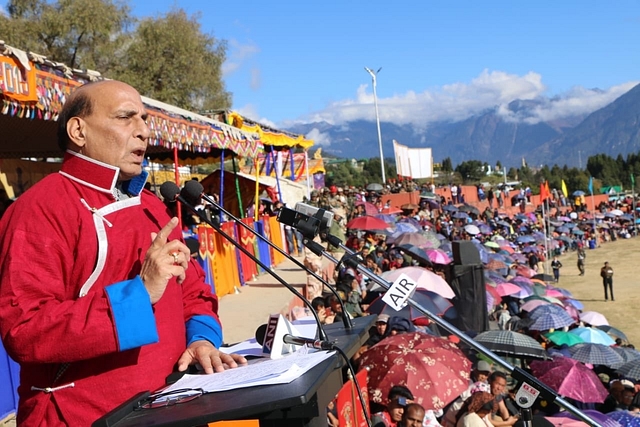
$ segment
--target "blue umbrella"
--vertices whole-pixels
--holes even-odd
[[[530,312],[529,317],[534,320],[540,317],[544,317],[552,315],[568,315],[565,310],[561,307],[557,305],[553,304],[549,304],[538,307]],[[574,323],[573,318],[571,323]]]
[[[570,231],[570,230],[567,226],[556,227],[555,231],[559,233],[569,233]]]
[[[584,304],[577,300],[573,299],[566,299],[565,302],[571,305],[577,309],[579,310],[583,310],[584,308]]]
[[[522,249],[523,254],[524,253],[527,253],[538,252],[538,248],[537,248],[533,246],[526,246],[526,247]]]
[[[578,336],[584,340],[584,342],[601,344],[609,346],[615,344],[615,341],[605,332],[599,329],[594,328],[582,327],[577,327],[569,332]]]
[[[576,228],[572,230],[572,234],[579,235],[584,235],[584,232],[581,230]]]
[[[482,263],[485,264],[489,262],[489,254],[488,252],[482,243],[475,239],[473,239],[469,241],[471,241],[479,251],[480,257]]]
[[[446,211],[453,212],[458,211],[458,208],[454,205],[446,205],[441,208]]]
[[[511,225],[511,224],[505,221],[497,221],[496,224],[501,226],[504,227],[510,227]]]
[[[516,242],[521,244],[526,243],[530,243],[535,242],[535,238],[533,236],[527,235],[523,235],[525,236],[519,236],[516,240]]]
[[[570,229],[575,227],[578,225],[572,222],[570,222],[565,224],[564,225],[564,226]]]
[[[616,410],[618,411],[611,412],[607,414],[610,418],[618,422],[621,426],[630,427],[640,427],[640,417],[633,416],[629,411],[621,410],[623,411]]]
[[[623,363],[623,358],[619,355],[610,347],[602,344],[586,343],[580,343],[582,344],[577,344],[569,348],[569,352],[571,353],[571,358],[586,363],[590,363],[594,365],[602,365],[610,367],[620,367]]]
[[[391,224],[395,223],[396,219],[397,219],[395,215],[385,214],[376,214],[375,217],[380,219],[387,223]]]
[[[422,229],[418,227],[417,227],[413,224],[405,222],[399,222],[395,224],[395,233],[403,233],[408,232],[413,233],[418,232]]]
[[[563,314],[557,314],[553,313],[546,316],[539,317],[535,320],[533,324],[529,326],[530,330],[544,331],[554,329],[559,329],[574,324],[575,320],[572,318],[563,310]],[[534,312],[539,309],[547,306],[541,306],[534,310]]]
[[[572,193],[573,196],[582,196],[586,194],[585,192],[580,190],[577,190]]]
[[[467,213],[460,211],[458,211],[452,215],[453,218],[460,219],[465,219],[469,217]]]
[[[611,348],[623,358],[625,364],[632,361],[640,359],[640,352],[634,349],[628,347],[624,347],[612,346]],[[620,370],[624,364],[618,369]]]
[[[626,362],[616,368],[617,372],[628,378],[636,380],[640,380],[640,359],[636,359]],[[620,357],[624,359],[621,355]]]

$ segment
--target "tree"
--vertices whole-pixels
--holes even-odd
[[[112,76],[133,85],[144,95],[190,110],[227,109],[231,104],[231,94],[225,90],[221,68],[226,56],[226,42],[215,39],[212,35],[202,33],[198,15],[188,16],[184,10],[176,9],[157,19],[147,18],[142,20],[136,29],[121,61],[113,67]]]
[[[188,16],[183,9],[175,9],[158,18],[145,18],[136,25],[128,4],[117,0],[10,0],[7,6],[8,16],[0,15],[0,34],[7,43],[21,49],[44,55],[53,61],[62,62],[73,68],[92,69],[101,72],[104,76],[124,81],[132,85],[143,95],[190,110],[225,109],[231,105],[231,94],[225,90],[221,69],[226,56],[226,42],[202,32],[198,15]]]
[[[453,170],[452,162],[450,157],[446,157],[442,162],[441,166],[441,170],[444,172],[452,172]]]
[[[455,171],[461,175],[462,179],[466,182],[478,182],[482,179],[484,175],[483,168],[483,162],[476,160],[468,160],[470,161],[465,161],[456,166]]]
[[[62,62],[73,68],[97,69],[99,65],[105,65],[105,57],[112,61],[117,48],[122,42],[121,35],[133,21],[128,5],[110,0],[60,0],[56,2],[49,2],[45,0],[10,0],[7,6],[8,16],[0,15],[0,33],[6,42],[18,48],[44,55],[53,61]]]

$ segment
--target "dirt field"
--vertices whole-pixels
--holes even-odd
[[[586,271],[584,276],[578,276],[577,259],[577,252],[572,252],[559,258],[563,265],[558,286],[565,288],[571,291],[576,299],[580,300],[585,306],[584,311],[596,311],[605,315],[611,325],[626,333],[630,342],[640,348],[640,295],[640,237],[606,243],[596,249],[586,251]],[[615,301],[604,302],[604,293],[600,270],[606,260],[614,270],[613,285]]]

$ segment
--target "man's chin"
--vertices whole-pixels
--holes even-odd
[[[119,181],[127,181],[132,179],[138,176],[142,173],[142,166],[138,166],[140,167],[132,167],[125,169],[120,169],[119,177]]]

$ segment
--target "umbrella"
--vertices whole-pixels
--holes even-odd
[[[488,235],[492,233],[492,229],[489,225],[482,223],[478,224],[477,225],[481,233],[484,234]]]
[[[640,417],[634,415],[628,411],[620,411],[618,410],[607,414],[611,419],[617,421],[621,426],[630,427],[640,427]]]
[[[444,205],[442,209],[446,211],[453,212],[458,211],[458,208],[454,205]]]
[[[367,215],[374,216],[380,213],[378,207],[377,207],[373,204],[369,202],[361,202],[364,206],[366,216]]]
[[[571,346],[582,343],[585,341],[578,335],[563,331],[555,331],[553,332],[544,334],[545,338],[549,339],[550,341],[559,346],[564,345]]]
[[[605,316],[598,312],[592,311],[585,311],[580,316],[580,320],[588,324],[595,326],[609,325],[609,323],[605,317]]]
[[[534,276],[536,274],[535,270],[532,269],[524,265],[518,265],[516,268],[516,274],[520,276],[522,276],[526,278],[530,278]]]
[[[566,417],[550,416],[545,418],[554,426],[559,427],[589,427],[585,422]]]
[[[420,234],[426,238],[427,242],[423,245],[422,246],[426,248],[430,248],[434,249],[440,247],[441,245],[441,239],[438,237],[439,235],[431,231],[425,231]]]
[[[431,192],[425,191],[424,191],[420,193],[420,198],[431,199],[436,199],[438,198],[437,194]]]
[[[405,267],[383,273],[382,277],[389,281],[393,282],[398,279],[404,273],[418,284],[418,288],[425,289],[436,293],[446,298],[451,298],[455,297],[455,294],[447,282],[442,278],[436,274],[430,271],[420,267]],[[377,286],[379,290],[382,288],[378,285],[373,285],[372,290]]]
[[[575,323],[574,319],[565,312],[563,311],[563,315],[553,314],[535,319],[534,323],[530,325],[529,330],[535,330],[542,331],[561,328],[571,325]]]
[[[453,213],[452,217],[458,219],[464,219],[468,218],[468,214],[464,212],[460,211]]]
[[[402,210],[396,207],[386,207],[382,209],[381,209],[380,213],[383,214],[391,215],[401,213],[402,211]]]
[[[451,258],[447,254],[447,253],[439,249],[427,249],[426,252],[428,256],[432,263],[436,264],[445,265],[449,264],[452,262]]]
[[[529,278],[522,276],[516,276],[510,280],[510,282],[515,284],[522,285],[522,284],[531,286],[533,283]]]
[[[371,191],[381,191],[383,190],[383,186],[381,184],[375,183],[371,183],[373,184],[369,184],[366,188],[366,190]]]
[[[498,285],[497,285],[496,289],[499,295],[503,297],[506,296],[510,295],[519,294],[522,290],[519,286],[509,283],[503,283]]]
[[[636,359],[622,364],[616,369],[617,372],[626,377],[633,379],[637,381],[640,380],[640,359]]]
[[[628,339],[625,333],[618,329],[612,326],[608,325],[596,325],[596,328],[600,329],[606,332],[616,338],[620,338],[626,341],[628,341]]]
[[[568,298],[569,299],[565,299],[565,303],[570,305],[574,307],[578,310],[583,310],[584,308],[584,304],[579,301],[574,299]]]
[[[429,265],[432,263],[430,258],[426,251],[416,246],[408,244],[404,244],[397,247],[412,258],[418,261]]]
[[[615,344],[615,341],[605,332],[601,330],[594,328],[580,327],[574,329],[569,332],[578,336],[588,343],[594,343],[601,344],[609,346]]]
[[[526,302],[520,307],[521,312],[522,311],[530,312],[536,309],[537,307],[550,304],[548,301],[542,300],[531,300]]]
[[[472,213],[476,215],[480,215],[480,211],[475,207],[471,205],[465,204],[461,206],[460,205],[459,210],[462,211],[469,213]]]
[[[446,339],[418,332],[400,334],[387,337],[366,351],[361,357],[360,366],[369,368],[368,388],[370,399],[374,402],[382,404],[386,402],[389,390],[395,385],[404,385],[412,392],[417,402],[427,409],[442,409],[468,388],[472,364],[457,347]]]
[[[464,226],[464,230],[469,234],[474,235],[480,234],[480,230],[477,225],[469,224]]]
[[[604,365],[610,367],[617,367],[623,364],[623,360],[621,356],[616,353],[611,347],[602,344],[584,343],[580,343],[568,348],[573,359],[586,363],[590,363],[596,365]]]
[[[389,224],[375,217],[366,215],[368,216],[363,216],[352,219],[347,225],[347,229],[370,230],[383,230],[389,227]]]
[[[582,410],[583,413],[589,416],[592,420],[597,421],[599,426],[604,427],[622,427],[622,425],[608,416],[598,411],[594,410]],[[573,414],[566,412],[561,412],[555,415],[561,417],[568,417],[566,418],[577,419]],[[553,417],[549,418],[552,419]]]
[[[640,352],[634,349],[627,347],[612,346],[611,348],[623,358],[624,363],[627,363],[636,360],[640,359]]]
[[[391,242],[398,246],[401,245],[407,244],[415,246],[420,246],[430,244],[428,239],[424,236],[422,234],[410,232],[403,232],[396,236],[391,238]]]
[[[535,320],[539,318],[539,317],[543,317],[555,314],[556,315],[564,315],[568,316],[568,314],[564,311],[562,307],[552,304],[548,304],[539,307],[530,312],[529,317]]]
[[[540,280],[544,282],[551,282],[555,280],[553,276],[548,274],[543,274],[537,274],[532,277],[532,279],[535,279]]]
[[[535,242],[535,238],[529,235],[522,235],[524,236],[519,236],[516,238],[516,242],[521,244],[526,243],[530,243]]]
[[[541,381],[563,396],[585,403],[602,403],[609,394],[594,371],[588,368],[578,361],[564,357],[557,357],[550,361],[534,361],[530,363],[533,375]]]
[[[411,223],[403,222],[399,222],[395,224],[395,232],[400,233],[416,233],[420,231],[421,229],[422,228]]]
[[[495,259],[491,259],[486,265],[487,270],[498,270],[507,269],[507,265],[503,262]]]
[[[580,190],[577,190],[572,193],[573,196],[581,196],[585,195],[585,192]]]
[[[533,246],[527,246],[522,249],[522,253],[530,253],[534,252],[534,253],[539,251],[537,247]]]
[[[437,294],[423,289],[417,289],[412,298],[413,301],[429,312],[436,315],[442,315],[454,306],[448,300]],[[418,318],[425,317],[424,313],[408,304],[399,311],[396,311],[384,302],[381,297],[377,297],[367,308],[367,312],[373,314],[387,314],[391,316],[399,316],[413,320]]]
[[[540,358],[546,358],[546,353],[540,344],[534,339],[526,335],[512,331],[503,330],[499,331],[487,331],[479,334],[473,339],[477,342],[482,344],[489,349],[496,353],[513,356]]]
[[[412,210],[417,209],[420,207],[417,205],[412,203],[409,203],[401,205],[401,209],[404,210]]]

